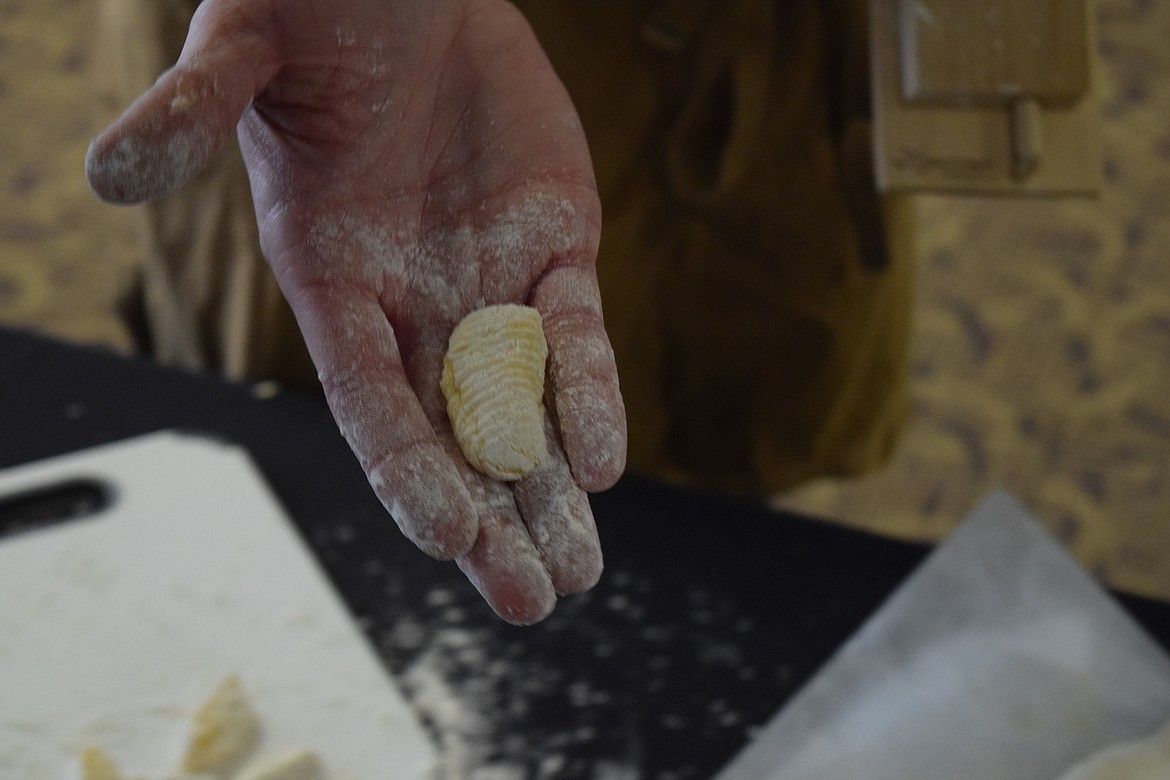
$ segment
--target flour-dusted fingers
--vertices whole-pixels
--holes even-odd
[[[406,535],[426,553],[446,560],[467,552],[475,541],[478,525],[471,498],[456,467],[439,440],[406,376],[394,331],[375,296],[343,283],[320,282],[300,287],[290,295],[290,302],[316,367],[335,420],[365,470],[373,489]]]
[[[533,291],[532,305],[540,311],[549,350],[549,366],[555,410],[563,444],[573,475],[582,488],[588,491],[605,490],[616,482],[625,467],[627,440],[625,408],[622,401],[613,351],[604,328],[599,291],[593,268],[562,264],[550,270]]]
[[[420,339],[407,362],[407,370],[425,412],[429,416],[437,436],[459,472],[469,493],[478,524],[478,535],[471,550],[457,560],[460,568],[497,614],[508,622],[520,625],[532,624],[546,617],[556,605],[556,589],[517,506],[512,487],[515,483],[498,481],[482,474],[463,458],[460,446],[447,418],[447,402],[440,387],[446,343],[434,333]]]
[[[515,508],[510,489],[502,483],[485,480],[482,500],[476,501],[480,523],[479,534],[473,547],[467,554],[457,559],[458,566],[497,614],[506,621],[518,625],[530,625],[547,617],[555,607],[556,593],[544,564]]]
[[[239,117],[281,68],[271,17],[258,11],[268,3],[245,4],[242,0],[208,0],[200,5],[193,19],[181,59],[92,143],[86,157],[86,176],[92,188],[105,201],[124,204],[137,203],[160,197],[179,188],[202,170],[225,140],[234,134]]]
[[[586,493],[574,479],[550,417],[546,414],[545,429],[549,455],[543,466],[513,484],[515,499],[533,542],[539,552],[557,593],[563,595],[583,592],[593,587],[601,576],[603,565],[602,553],[593,514]]]

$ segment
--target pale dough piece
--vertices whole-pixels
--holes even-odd
[[[80,761],[82,780],[127,780],[121,773],[114,759],[98,746],[89,746],[82,752]]]
[[[193,731],[182,765],[182,771],[188,773],[217,772],[243,758],[255,745],[259,737],[260,723],[246,696],[238,677],[232,675],[223,680],[207,701],[199,708],[193,719]]]
[[[248,768],[239,775],[235,780],[321,780],[323,773],[321,763],[315,754],[306,750],[294,750],[265,761],[260,762]]]
[[[548,456],[544,425],[543,395],[547,349],[539,312],[531,307],[515,305],[497,305],[475,311],[462,320],[451,335],[443,367],[441,387],[447,401],[447,410],[456,438],[465,457],[481,473],[498,480],[514,481],[536,469]]]
[[[1078,764],[1062,776],[1060,780],[1167,780],[1170,776],[1170,722],[1147,738],[1124,743],[1104,749]]]
[[[122,775],[120,769],[111,756],[98,746],[89,746],[82,752],[80,761],[81,773],[81,780],[145,780],[140,775],[132,778]],[[166,780],[220,780],[215,775],[201,773],[197,774],[182,773],[177,775],[168,775]]]

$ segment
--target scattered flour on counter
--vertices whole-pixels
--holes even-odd
[[[524,658],[522,646],[500,642],[491,629],[450,623],[463,613],[454,594],[449,589],[435,588],[424,599],[431,609],[425,622],[403,615],[379,642],[383,651],[401,655],[407,662],[397,676],[407,699],[436,743],[440,759],[434,780],[554,780],[558,778],[596,778],[600,780],[637,780],[641,773],[618,760],[597,756],[586,759],[599,736],[599,725],[586,708],[606,703],[610,696],[584,680],[566,680],[564,672]],[[564,696],[579,714],[564,723],[546,723],[537,715],[542,702]]]
[[[626,765],[602,761],[596,765],[593,780],[639,780],[640,775],[637,770]]]
[[[523,778],[523,766],[485,765],[494,749],[495,735],[490,713],[496,711],[497,703],[492,695],[490,670],[479,677],[459,679],[458,668],[478,666],[487,662],[473,632],[456,628],[438,630],[430,644],[401,676],[401,681],[408,698],[436,740],[440,758],[436,780],[463,780],[470,777],[487,779],[514,776]],[[422,637],[400,627],[397,632],[399,640],[419,641]]]
[[[400,603],[387,613],[386,628],[372,637],[440,755],[435,780],[694,780],[707,774],[697,766],[705,746],[727,750],[751,737],[761,713],[740,708],[744,689],[775,684],[785,671],[768,664],[765,674],[734,639],[751,635],[756,628],[730,601],[698,586],[677,593],[682,621],[648,621],[648,606],[654,582],[615,567],[596,590],[567,600],[539,627],[523,633],[479,623],[471,590],[438,584],[410,598],[420,611],[403,610]],[[669,745],[684,739],[695,749],[677,757],[646,756],[647,745]],[[569,644],[584,651],[568,662],[555,650]]]
[[[525,772],[522,767],[517,766],[511,767],[500,767],[488,767],[472,771],[472,773],[468,776],[469,780],[527,780]]]

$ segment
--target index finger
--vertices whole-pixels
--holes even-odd
[[[439,441],[406,376],[394,331],[375,295],[352,289],[351,285],[320,282],[297,290],[290,300],[336,422],[361,463],[377,495],[403,531],[420,549],[436,558],[449,559],[465,554],[475,542],[478,524],[467,489]]]

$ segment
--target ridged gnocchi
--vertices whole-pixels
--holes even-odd
[[[85,749],[81,756],[81,780],[125,780],[114,760],[102,748],[91,746]]]
[[[239,760],[253,749],[260,736],[260,722],[237,676],[231,675],[223,680],[208,699],[198,708],[193,721],[193,731],[182,764],[182,771],[188,773],[218,772]]]
[[[516,305],[494,305],[472,312],[460,322],[450,337],[441,379],[441,387],[447,402],[447,412],[460,447],[467,460],[482,473],[497,480],[514,481],[536,469],[548,456],[544,425],[543,395],[547,347],[539,312],[531,307]]]

